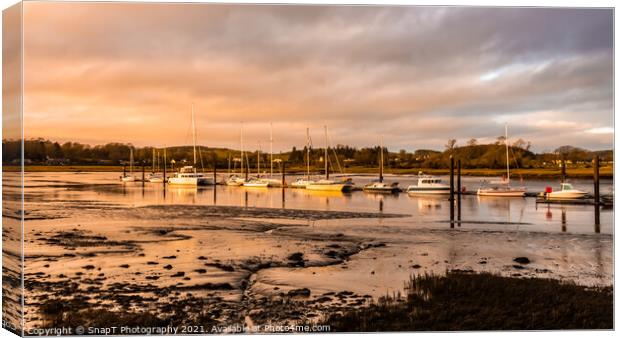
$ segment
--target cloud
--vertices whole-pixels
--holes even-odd
[[[181,144],[187,141],[190,103],[196,104],[201,144],[230,147],[238,142],[240,124],[243,120],[248,141],[267,140],[270,121],[274,124],[278,150],[303,145],[306,126],[310,126],[317,140],[324,125],[329,125],[335,142],[363,146],[373,145],[380,133],[389,148],[443,148],[446,139],[492,138],[502,133],[503,125],[497,118],[510,115],[515,122],[514,135],[529,139],[537,150],[568,143],[585,147],[611,147],[613,134],[587,132],[582,128],[569,133],[558,130],[555,138],[550,138],[533,112],[556,112],[551,121],[581,124],[586,120],[593,129],[612,125],[613,11],[605,9],[345,6],[99,3],[32,3],[25,3],[25,102],[27,136],[100,143],[119,141],[143,145]]]

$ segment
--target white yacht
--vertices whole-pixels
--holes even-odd
[[[383,179],[383,161],[384,163],[383,154],[383,143],[381,139],[380,146],[380,157],[379,176],[378,180],[370,182],[364,186],[363,190],[364,192],[379,193],[397,193],[401,191],[398,186],[399,182],[386,183]]]
[[[310,184],[316,182],[310,179],[310,158],[311,140],[309,134],[309,128],[306,128],[306,163],[307,169],[306,176],[298,178],[290,184],[291,187],[305,189]]]
[[[479,188],[476,194],[480,196],[503,197],[521,197],[525,196],[526,190],[525,186],[517,187],[512,187],[510,184],[510,172],[509,157],[508,134],[508,127],[506,123],[505,128],[505,134],[506,156],[506,164],[507,174],[505,179],[500,182],[496,182],[489,187],[484,186]]]
[[[334,191],[349,192],[353,190],[354,184],[351,178],[346,178],[338,181],[329,179],[329,145],[327,133],[327,126],[325,126],[325,138],[326,142],[325,151],[324,161],[325,167],[325,179],[320,180],[311,182],[305,186],[307,190],[324,191]]]
[[[196,133],[194,111],[194,106],[192,103],[192,127],[193,149],[193,162],[194,166],[185,166],[183,167],[171,177],[168,180],[168,184],[173,185],[193,186],[204,185],[212,185],[216,183],[211,179],[206,177],[204,173],[198,173],[196,168],[194,167],[197,163],[196,152]]]
[[[450,186],[443,183],[441,178],[423,174],[421,171],[418,175],[418,180],[417,185],[410,185],[407,189],[407,193],[410,195],[426,195],[431,194],[435,195],[440,194],[450,194]]]
[[[133,175],[133,150],[134,149],[130,148],[130,171],[128,175],[125,171],[123,171],[123,175],[120,178],[122,182],[132,182],[136,181],[136,179]]]

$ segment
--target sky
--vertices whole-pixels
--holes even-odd
[[[315,147],[325,145],[323,125],[328,125],[331,144],[346,144],[358,147],[376,146],[381,136],[389,150],[443,149],[448,139],[455,138],[458,146],[475,137],[479,143],[491,142],[504,133],[504,124],[509,125],[509,138],[530,141],[534,151],[549,151],[566,144],[592,149],[613,148],[613,13],[612,9],[336,6],[26,2],[24,6],[24,92],[25,138],[42,137],[57,141],[76,141],[94,145],[112,142],[132,143],[137,146],[165,146],[191,144],[191,105],[195,107],[198,144],[239,149],[241,124],[246,149],[269,148],[270,129],[273,125],[274,152],[304,146],[308,127]]]

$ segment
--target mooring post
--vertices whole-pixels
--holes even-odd
[[[282,184],[283,189],[286,185],[285,176],[285,172],[286,168],[285,163],[283,160],[281,163]]]
[[[564,182],[566,181],[566,160],[563,158],[561,162],[561,181]]]
[[[462,194],[461,173],[461,160],[460,158],[457,162],[457,219],[459,223],[459,227],[460,226],[461,216],[461,204]]]
[[[247,182],[249,179],[249,168],[246,167],[245,170],[245,181]]]
[[[450,207],[450,227],[454,227],[454,198],[455,200],[454,193],[454,159],[451,155],[450,158],[450,195],[449,199]]]
[[[594,197],[595,219],[595,230],[599,230],[598,227],[600,224],[600,210],[599,206],[600,202],[600,191],[599,168],[599,159],[598,155],[595,155],[593,161],[593,169],[594,191]]]
[[[214,163],[213,173],[213,177],[214,185],[217,185],[217,165],[218,164]]]
[[[123,165],[123,176],[121,177],[125,177],[126,175],[126,165]]]
[[[145,161],[142,161],[142,184],[144,187],[145,179]]]

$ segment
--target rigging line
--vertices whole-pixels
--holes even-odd
[[[338,168],[341,174],[345,175],[344,171],[343,171],[339,161],[338,156],[336,152],[335,147],[331,147],[334,154]],[[330,147],[333,142],[331,138],[331,135],[328,134],[328,145],[329,143]]]

